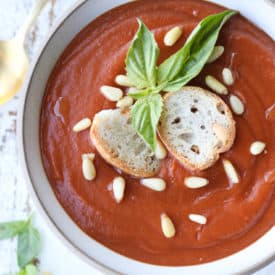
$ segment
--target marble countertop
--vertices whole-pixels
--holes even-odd
[[[48,271],[55,275],[76,275],[101,274],[71,253],[50,230],[47,225],[36,211],[33,205],[32,200],[27,191],[18,162],[18,158],[16,140],[16,132],[17,112],[21,99],[21,94],[19,93],[13,99],[6,104],[0,107],[0,222],[17,219],[26,218],[33,210],[35,213],[35,223],[42,235],[43,239],[43,247],[42,252],[39,257],[41,271]],[[31,58],[38,48],[41,42],[56,21],[67,9],[78,1],[76,0],[48,0],[47,4],[43,10],[36,23],[32,28],[26,40],[26,47]],[[0,40],[12,38],[31,9],[35,0],[0,0]],[[12,240],[0,242],[0,275],[17,271],[16,254],[16,243]],[[275,261],[254,274],[258,275],[275,275]]]

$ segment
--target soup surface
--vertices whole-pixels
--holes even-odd
[[[225,46],[225,52],[216,62],[206,65],[201,74],[188,84],[206,88],[204,80],[206,74],[210,74],[221,80],[221,73],[224,67],[231,68],[236,82],[228,88],[230,92],[237,95],[245,103],[245,114],[235,117],[237,130],[236,140],[231,150],[221,156],[220,160],[212,167],[200,173],[191,173],[170,155],[162,162],[160,171],[156,176],[164,179],[168,184],[164,192],[156,192],[148,189],[141,185],[138,179],[122,173],[127,182],[125,197],[119,205],[114,199],[112,189],[112,179],[120,174],[115,168],[105,162],[96,151],[89,137],[89,130],[74,134],[72,129],[76,122],[85,117],[93,118],[95,114],[103,109],[115,108],[115,104],[104,98],[100,92],[100,86],[105,85],[117,86],[114,82],[116,74],[125,74],[125,59],[128,48],[138,27],[136,17],[141,18],[154,33],[160,48],[160,62],[182,47],[187,37],[199,21],[210,14],[221,12],[224,8],[203,1],[193,0],[143,0],[130,3],[110,11],[95,20],[79,33],[62,54],[51,74],[46,90],[41,112],[40,140],[43,162],[50,183],[58,199],[66,211],[78,226],[87,234],[102,244],[119,253],[138,260],[159,265],[182,265],[203,263],[227,256],[249,245],[270,229],[275,223],[275,48],[274,41],[240,15],[232,17],[223,28],[217,44]],[[90,183],[83,178],[81,167],[81,154],[95,152],[96,179]],[[160,224],[160,214],[166,212],[175,224],[176,236],[170,240],[164,237]],[[173,26],[180,26],[184,29],[181,39],[172,47],[166,47],[163,43],[164,34]],[[210,182],[206,187],[194,190],[189,189],[183,185],[184,178],[192,174],[206,177]],[[239,184],[231,185],[226,177],[222,163],[223,158],[229,159],[237,169],[241,179]],[[265,152],[258,156],[252,156],[249,150],[251,143],[259,139],[267,144]],[[191,213],[201,214],[207,217],[207,225],[200,225],[190,221],[187,216]],[[228,104],[228,96],[222,97]]]

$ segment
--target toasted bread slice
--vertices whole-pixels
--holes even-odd
[[[122,112],[118,109],[113,110],[104,110],[96,114],[94,118],[90,133],[90,136],[94,145],[103,158],[110,164],[131,175],[138,177],[149,177],[154,175],[160,168],[160,162],[154,155],[154,154],[139,135],[135,131],[131,124],[129,113]]]
[[[213,165],[219,159],[219,154],[230,149],[233,144],[235,137],[235,123],[231,111],[221,98],[214,94],[208,91],[198,87],[187,86],[180,91],[173,93],[167,93],[164,98],[164,109],[160,121],[158,130],[161,139],[171,153],[187,168],[191,170],[203,170]]]

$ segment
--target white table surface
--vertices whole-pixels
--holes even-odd
[[[41,271],[48,271],[55,275],[96,275],[101,274],[93,268],[89,266],[69,251],[53,234],[37,212],[36,212],[31,199],[26,189],[19,165],[16,144],[16,132],[17,110],[20,103],[20,93],[4,106],[0,106],[0,222],[25,218],[33,211],[35,212],[35,223],[42,235],[43,241],[43,248],[39,258]],[[32,29],[26,41],[26,47],[31,58],[35,52],[36,52],[41,42],[55,22],[69,7],[79,0],[48,0],[48,3],[41,14],[36,24]],[[25,19],[35,0],[0,0],[0,40],[11,38]],[[5,273],[17,271],[16,256],[16,245],[15,241],[0,241],[0,275]],[[275,261],[254,274],[258,275],[275,275]]]

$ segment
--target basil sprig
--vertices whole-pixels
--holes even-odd
[[[0,240],[9,239],[14,237],[23,231],[24,231],[25,227],[27,227],[28,223],[28,221],[16,221],[12,222],[0,223]]]
[[[237,12],[228,10],[220,13],[208,16],[199,23],[189,36],[183,47],[167,59],[158,67],[157,62],[159,54],[159,49],[153,34],[139,18],[138,20],[139,28],[132,42],[127,54],[126,61],[126,70],[128,78],[135,86],[139,90],[128,94],[137,100],[131,111],[132,124],[136,131],[150,147],[155,152],[156,140],[156,130],[162,110],[163,102],[159,92],[174,92],[179,90],[200,73],[212,53],[220,31],[222,27],[228,19]]]
[[[40,235],[36,228],[33,227],[32,222],[32,217],[31,217],[25,221],[17,221],[2,223],[0,223],[0,240],[9,239],[17,236],[17,258],[18,266],[22,269],[16,274],[21,275],[38,275],[37,267],[33,263],[34,259],[38,256],[41,248],[41,240]]]

